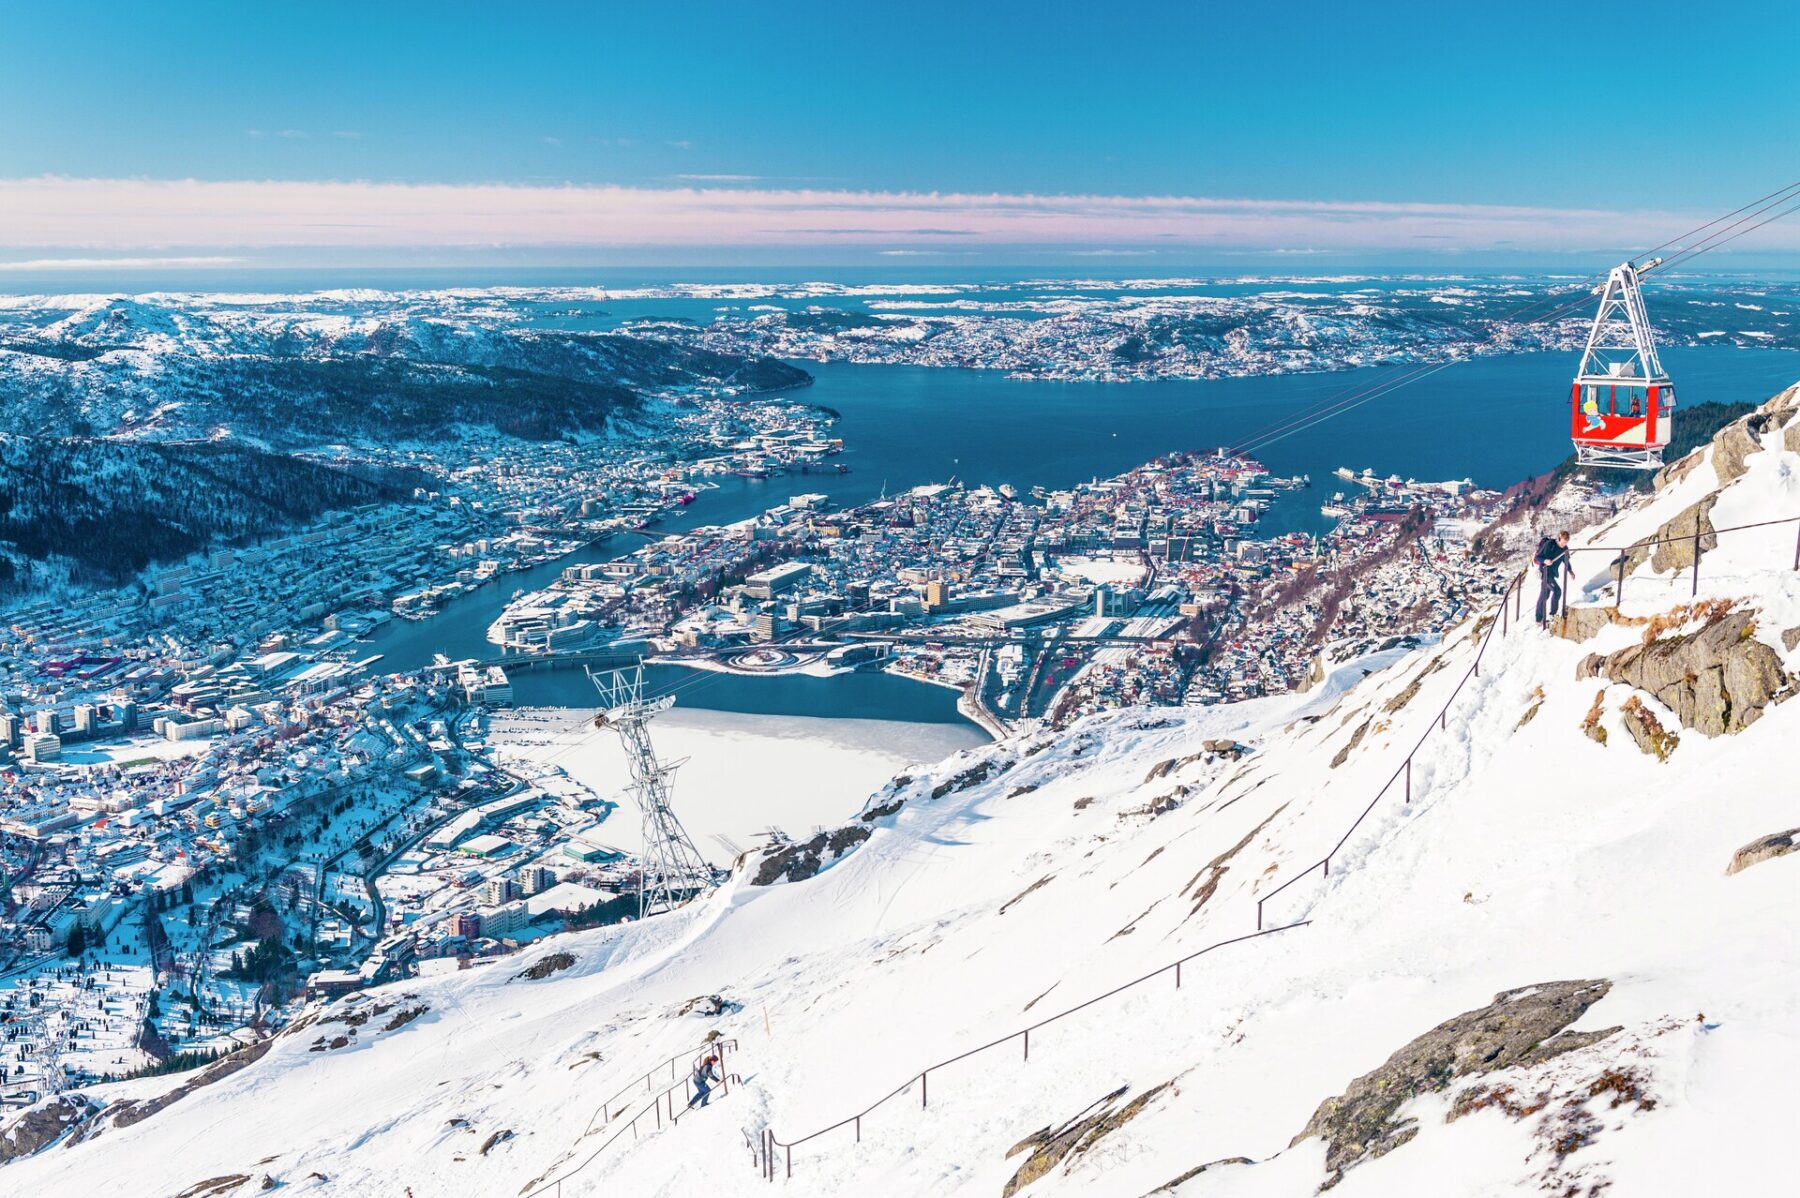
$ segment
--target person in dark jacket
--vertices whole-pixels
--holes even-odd
[[[716,1070],[718,1059],[716,1055],[708,1055],[695,1070],[691,1078],[695,1093],[688,1103],[688,1109],[692,1109],[697,1105],[701,1107],[707,1106],[710,1098],[710,1091],[712,1084],[720,1080]]]
[[[1541,626],[1546,624],[1549,617],[1557,615],[1563,601],[1563,578],[1573,574],[1568,546],[1569,534],[1565,530],[1552,537],[1546,536],[1540,542],[1533,559],[1539,570],[1540,580],[1540,592],[1536,607],[1536,621]]]

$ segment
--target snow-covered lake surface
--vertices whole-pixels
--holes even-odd
[[[749,847],[762,831],[775,826],[800,839],[819,826],[833,826],[854,816],[872,791],[909,766],[937,761],[988,740],[974,725],[760,715],[678,707],[655,718],[650,736],[664,761],[686,760],[675,775],[674,808],[702,853],[719,865],[729,865],[734,855],[718,837]],[[641,847],[638,812],[624,793],[631,782],[623,748],[614,734],[596,734],[584,714],[575,716],[564,708],[529,708],[496,719],[491,742],[501,754],[554,764],[599,794],[621,803],[603,825],[604,840],[632,852]]]

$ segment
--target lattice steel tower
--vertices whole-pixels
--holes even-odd
[[[588,675],[600,694],[601,709],[594,718],[595,728],[616,730],[625,748],[633,780],[633,794],[642,814],[642,844],[639,918],[676,908],[714,885],[714,869],[701,856],[670,806],[673,773],[684,761],[665,763],[657,758],[647,731],[650,719],[674,704],[673,696],[645,699],[642,662],[632,669],[600,672],[589,668]]]

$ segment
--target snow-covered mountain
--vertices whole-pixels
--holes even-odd
[[[318,1009],[274,1039],[197,1074],[102,1086],[17,1116],[0,1131],[5,1193],[443,1195],[560,1194],[1205,1195],[1775,1194],[1792,1190],[1785,1145],[1800,1068],[1800,866],[1795,747],[1800,728],[1800,591],[1793,524],[1719,531],[1800,514],[1800,389],[1788,391],[1673,468],[1645,503],[1575,537],[1577,547],[1629,545],[1621,606],[1610,609],[1611,552],[1581,553],[1579,606],[1559,632],[1490,613],[1429,646],[1340,663],[1311,693],[1205,710],[1126,710],[966,753],[895,779],[848,826],[746,861],[718,894],[665,918],[558,938],[479,969],[392,985]],[[732,1042],[729,1092],[678,1122],[649,1114],[660,1080],[685,1070],[712,1031]],[[1257,927],[1259,899],[1267,935],[1225,945],[1060,1020],[919,1078],[920,1071]],[[896,1090],[894,1100],[786,1155],[767,1178],[752,1146],[832,1126]],[[1704,535],[1696,595],[1682,541],[1697,526]],[[1301,875],[1342,840],[1328,871]]]
[[[604,428],[617,414],[634,411],[641,393],[672,387],[778,388],[807,382],[805,373],[779,363],[618,334],[572,333],[534,327],[492,295],[322,293],[308,296],[187,295],[20,297],[0,303],[0,391],[8,395],[0,430],[33,435],[92,435],[176,439],[234,434],[286,446],[369,439],[384,443],[466,423],[539,439]]]

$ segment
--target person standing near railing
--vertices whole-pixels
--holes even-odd
[[[1533,559],[1539,570],[1540,592],[1536,607],[1536,623],[1541,626],[1546,625],[1548,618],[1559,613],[1563,598],[1563,578],[1573,574],[1569,550],[1569,533],[1561,530],[1554,537],[1546,536],[1541,540]]]
[[[696,1068],[691,1079],[695,1092],[687,1105],[690,1110],[697,1106],[704,1107],[708,1105],[712,1084],[720,1080],[716,1070],[718,1059],[717,1055],[707,1055]]]

